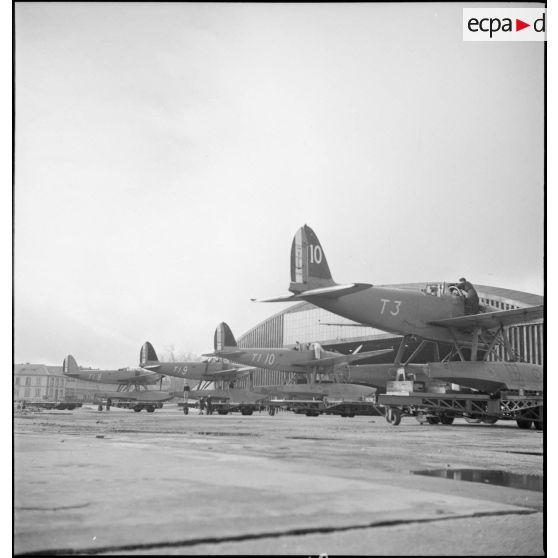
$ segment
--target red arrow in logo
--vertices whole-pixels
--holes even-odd
[[[521,20],[516,18],[516,32],[524,29],[531,26],[527,23]]]

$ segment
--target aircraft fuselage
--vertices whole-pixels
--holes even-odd
[[[211,380],[213,375],[231,368],[230,366],[223,362],[171,362],[149,361],[143,364],[159,374],[193,380]]]
[[[157,374],[147,371],[136,370],[132,371],[126,370],[83,371],[73,373],[65,372],[66,376],[86,381],[109,384],[126,385],[150,385],[159,382],[161,377]]]
[[[332,372],[334,366],[331,361],[320,365],[315,365],[315,360],[319,358],[342,357],[339,353],[335,353],[319,348],[318,355],[314,349],[297,350],[282,348],[255,348],[225,347],[223,352],[227,353],[227,358],[236,363],[266,369],[278,371],[303,373],[311,371],[316,371],[322,373]],[[243,351],[237,355],[228,352],[236,350]],[[305,362],[309,363],[307,368],[303,367]],[[314,364],[310,363],[314,360]]]
[[[310,296],[306,299],[315,305],[346,318],[384,331],[401,335],[412,335],[433,341],[450,343],[454,341],[451,331],[447,328],[432,325],[428,323],[433,320],[456,317],[465,315],[464,302],[460,297],[448,295],[439,297],[416,291],[378,287],[370,287],[365,289],[334,298],[325,296],[321,297]],[[470,341],[470,337],[456,332],[456,340],[461,341]],[[299,296],[304,299],[304,292]]]

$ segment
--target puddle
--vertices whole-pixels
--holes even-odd
[[[209,432],[198,431],[193,433],[198,435],[213,436],[232,436],[239,437],[237,436],[258,437],[262,435],[255,433],[227,432],[217,432],[215,431]]]
[[[290,439],[309,440],[335,440],[335,438],[312,437],[300,436],[286,436],[286,439]]]
[[[506,451],[505,453],[515,454],[526,455],[543,456],[543,454],[542,452],[538,452],[520,451]]]
[[[536,475],[510,473],[505,471],[499,470],[467,469],[438,469],[432,470],[413,471],[414,474],[439,477],[448,479],[481,483],[542,492],[543,490],[543,477]]]
[[[84,508],[90,505],[90,503],[83,503],[85,504],[70,505],[66,506],[50,507],[27,507],[23,506],[14,508],[17,510],[26,511],[57,511],[62,510],[77,509]]]

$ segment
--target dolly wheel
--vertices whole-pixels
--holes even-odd
[[[443,415],[440,418],[441,423],[444,425],[450,425],[454,422],[454,418],[453,416]]]
[[[189,409],[185,404],[183,410],[183,411],[185,415],[188,415],[189,411]]]
[[[387,422],[395,426],[400,424],[401,420],[401,411],[398,409],[389,407],[385,415],[386,417]]]
[[[532,425],[532,421],[531,420],[523,419],[517,419],[516,421],[519,428],[522,429],[530,429]]]

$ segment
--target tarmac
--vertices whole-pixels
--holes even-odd
[[[14,417],[14,554],[107,554],[270,555],[274,554],[335,555],[497,555],[540,556],[545,554],[544,493],[540,487],[521,488],[414,474],[418,471],[469,469],[506,473],[517,481],[540,481],[543,474],[543,432],[519,430],[513,421],[493,425],[469,424],[460,418],[452,425],[421,425],[414,419],[405,417],[399,426],[390,426],[381,415],[344,418],[337,416],[308,417],[283,411],[272,417],[263,411],[252,416],[183,414],[174,404],[167,404],[150,415],[112,407],[109,412],[86,407],[72,411],[43,411]]]

